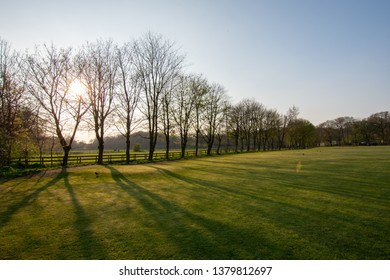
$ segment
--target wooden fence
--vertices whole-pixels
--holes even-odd
[[[53,166],[57,166],[62,164],[63,156],[59,156],[54,156],[32,157],[25,158],[13,159],[11,163],[18,163],[26,166],[31,165]],[[69,155],[68,162],[69,165],[92,164],[96,164],[98,160],[98,156],[94,154],[88,155],[76,155]],[[103,155],[103,163],[118,163],[126,161],[126,155],[123,153],[117,153],[113,154],[108,153]],[[148,160],[149,154],[147,153],[130,153],[130,161]],[[153,160],[159,160],[166,159],[166,152],[156,152],[153,156]],[[181,157],[181,151],[176,151],[172,152],[169,152],[169,159],[177,159]],[[196,152],[191,150],[192,151],[186,151],[185,156],[188,157],[192,157],[196,156]],[[198,150],[198,156],[202,156],[207,154],[207,150]]]

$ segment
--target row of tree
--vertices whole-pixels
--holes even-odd
[[[16,150],[27,154],[33,145],[42,154],[46,149],[52,151],[58,142],[63,151],[63,165],[67,165],[68,157],[78,131],[87,129],[94,132],[99,152],[97,162],[102,163],[107,131],[122,135],[126,144],[126,161],[130,160],[131,138],[135,131],[147,131],[149,158],[152,159],[158,140],[163,136],[167,158],[172,145],[171,140],[173,136],[179,140],[183,158],[190,139],[197,153],[200,145],[206,146],[209,155],[214,147],[218,154],[221,148],[239,150],[262,150],[305,147],[323,144],[336,145],[367,143],[389,144],[390,121],[388,112],[377,113],[362,121],[345,117],[326,122],[316,127],[307,120],[298,118],[299,112],[296,107],[290,108],[286,114],[270,109],[253,99],[246,99],[236,104],[232,104],[223,86],[209,81],[201,75],[184,73],[185,56],[181,55],[175,45],[158,34],[147,33],[142,37],[119,46],[109,40],[86,44],[76,51],[71,48],[58,48],[53,45],[35,49],[33,53],[20,54],[12,50],[6,41],[0,39],[0,166],[8,166]]]
[[[367,118],[361,120],[350,117],[340,117],[333,120],[329,120],[317,126],[318,139],[326,145],[390,145],[390,115],[388,111],[380,112],[371,115]]]
[[[285,115],[280,114],[274,110],[269,110],[265,116],[264,122],[262,125],[263,129],[259,129],[254,126],[246,126],[244,119],[239,120],[238,129],[235,124],[233,111],[230,112],[227,134],[224,125],[222,133],[216,135],[216,142],[213,147],[218,153],[218,147],[223,150],[236,151],[270,150],[286,148],[292,149],[298,147],[354,145],[388,145],[390,134],[390,123],[388,119],[386,126],[383,117],[377,116],[387,116],[387,112],[376,113],[362,120],[357,119],[350,117],[344,117],[331,120],[319,125],[314,128],[307,120],[297,118],[290,121],[292,116],[297,112],[297,108],[293,107]],[[105,141],[105,147],[111,150],[125,150],[126,146],[121,135],[107,137]],[[144,151],[149,145],[146,132],[139,131],[131,135],[131,143]],[[96,140],[90,143],[80,142],[76,142],[74,146],[76,150],[94,150],[98,145]],[[170,142],[170,147],[174,149],[181,149],[181,140],[180,135],[173,133]],[[196,145],[196,140],[194,131],[188,135],[187,149],[195,149]],[[156,147],[160,150],[166,148],[165,137],[160,131]],[[201,137],[199,148],[207,149],[207,144]],[[347,119],[350,121],[343,126],[335,126],[340,123],[341,119]],[[253,100],[245,100],[239,103],[253,102]],[[339,141],[341,135],[344,135],[344,141]],[[264,128],[268,125],[269,129]]]

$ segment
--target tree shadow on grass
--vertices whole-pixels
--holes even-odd
[[[29,194],[25,196],[19,201],[9,206],[7,210],[0,214],[0,228],[6,226],[13,216],[25,207],[32,204],[38,198],[41,193],[63,180],[66,188],[70,196],[76,218],[74,223],[74,227],[77,232],[80,242],[82,257],[79,258],[94,259],[105,259],[105,253],[103,248],[94,237],[91,228],[91,222],[79,201],[74,190],[69,181],[69,174],[64,167],[55,177],[41,187]]]
[[[70,196],[76,218],[74,224],[74,228],[77,233],[80,242],[82,257],[79,259],[105,259],[106,255],[105,251],[103,247],[94,236],[93,230],[91,228],[92,222],[79,201],[77,196],[72,186],[69,181],[69,174],[64,167],[63,172],[62,171],[65,186]]]
[[[167,242],[175,247],[176,253],[171,256],[163,255],[149,256],[150,259],[165,259],[169,258],[178,259],[258,259],[264,256],[269,257],[279,253],[267,239],[259,233],[255,233],[229,225],[219,221],[210,219],[190,211],[174,202],[164,198],[148,190],[132,181],[112,166],[106,166],[111,172],[112,177],[120,188],[130,196],[138,201],[151,218],[156,231],[164,233],[167,238]]]
[[[200,187],[208,190],[209,191],[220,192],[218,193],[230,195],[237,196],[249,199],[253,199],[255,197],[252,195],[250,195],[242,192],[239,188],[235,189],[228,186],[222,186],[221,184],[197,178],[192,178],[175,173],[169,170],[154,166],[150,166],[148,167],[153,168],[159,171],[159,172],[168,176],[184,182],[188,184]],[[212,173],[215,173],[214,169]]]
[[[63,179],[64,175],[63,171],[56,176],[47,183],[41,187],[37,189],[30,194],[25,196],[19,201],[15,203],[8,207],[8,209],[4,212],[0,214],[0,228],[5,226],[12,218],[18,211],[35,201],[42,192],[46,190],[50,187],[54,185],[62,179]]]
[[[307,206],[304,199],[300,200],[297,198],[291,201],[278,199],[278,196],[269,196],[253,195],[247,190],[226,186],[206,180],[184,176],[166,169],[154,166],[150,166],[163,174],[192,185],[225,193],[229,196],[241,197],[244,201],[253,202],[246,205],[247,211],[265,219],[282,230],[284,229],[300,237],[297,241],[304,240],[312,245],[303,252],[290,250],[289,247],[293,246],[294,239],[285,239],[283,242],[286,247],[280,258],[287,259],[293,259],[302,258],[306,259],[353,258],[367,259],[371,258],[376,259],[381,259],[386,256],[386,252],[379,252],[370,244],[375,243],[378,235],[386,236],[384,228],[374,228],[377,222],[373,222],[372,231],[367,233],[365,228],[361,227],[362,222],[370,222],[352,213],[341,215],[336,211],[322,211],[327,204],[315,205],[311,204]],[[255,206],[256,203],[262,204],[260,208]],[[346,250],[350,250],[351,254],[345,253]],[[320,249],[316,252],[315,246]],[[373,240],[368,243],[367,240]],[[358,232],[362,234],[355,234]]]

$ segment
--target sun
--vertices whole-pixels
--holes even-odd
[[[78,79],[76,79],[70,84],[69,88],[69,92],[70,94],[78,97],[82,97],[86,95],[86,89],[82,82]]]

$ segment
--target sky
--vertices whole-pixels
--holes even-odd
[[[180,52],[186,54],[186,72],[191,73],[201,73],[209,80],[223,85],[234,104],[245,98],[253,98],[269,108],[284,113],[293,105],[299,108],[300,116],[317,125],[324,121],[344,116],[364,118],[376,112],[390,111],[390,1],[368,0],[310,0],[225,0],[160,0],[130,0],[90,1],[76,0],[58,1],[54,0],[44,1],[0,0],[0,37],[8,41],[14,49],[21,51],[33,50],[36,45],[53,43],[58,46],[78,48],[88,41],[92,42],[98,39],[112,39],[119,44],[138,38],[149,31],[160,34],[175,43]]]

